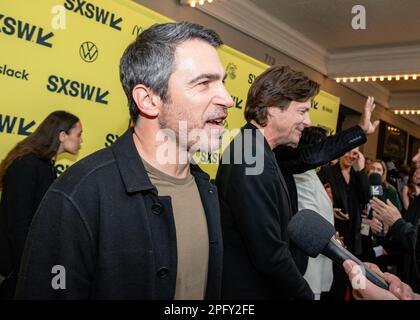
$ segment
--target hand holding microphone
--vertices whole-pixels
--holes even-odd
[[[362,289],[354,287],[353,294],[356,299],[375,300],[420,300],[420,296],[412,291],[411,287],[404,283],[396,276],[387,272],[383,273],[380,270],[375,264],[367,263],[365,264],[389,283],[389,290],[385,290],[375,285],[365,278],[366,286]],[[354,282],[360,273],[360,267],[358,264],[351,260],[346,260],[343,264],[344,269],[352,283]],[[358,267],[359,271],[357,271]]]

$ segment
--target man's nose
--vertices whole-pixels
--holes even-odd
[[[306,112],[304,116],[303,123],[304,127],[310,127],[311,125],[311,120],[309,114],[309,112]]]

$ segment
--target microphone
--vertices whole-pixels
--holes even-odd
[[[375,196],[381,196],[383,195],[382,178],[380,174],[375,172],[376,173],[372,173],[369,175],[370,189],[370,193],[372,197]]]
[[[371,197],[378,196],[383,196],[382,178],[380,174],[375,172],[369,175],[370,189],[370,193]],[[373,215],[372,214],[372,209],[369,203],[368,204],[368,219],[372,219]],[[383,237],[385,236],[384,231],[384,225],[382,222],[382,230],[378,236]]]
[[[287,228],[288,234],[291,240],[303,251],[310,257],[316,257],[320,252],[342,268],[343,262],[348,259],[355,261],[359,265],[364,268],[367,279],[382,288],[388,290],[388,283],[374,272],[368,268],[356,257],[346,249],[334,238],[336,231],[333,225],[317,213],[308,209],[303,209],[293,216]]]

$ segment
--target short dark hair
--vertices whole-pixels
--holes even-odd
[[[245,118],[249,123],[252,119],[262,126],[266,126],[268,119],[268,107],[277,107],[282,109],[286,109],[292,101],[304,102],[316,95],[319,91],[319,84],[311,80],[301,72],[297,72],[287,66],[272,66],[255,79],[248,92],[247,100],[245,108]]]
[[[168,82],[171,75],[174,70],[174,59],[176,47],[180,44],[188,40],[197,39],[205,41],[216,48],[223,44],[217,33],[200,25],[185,21],[173,23],[155,24],[141,33],[134,42],[129,45],[124,52],[120,61],[120,80],[128,100],[130,115],[134,122],[138,118],[139,112],[132,96],[132,90],[138,84],[142,84],[150,88],[152,91],[160,96],[164,102],[168,102]]]

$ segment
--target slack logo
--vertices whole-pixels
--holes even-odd
[[[71,96],[72,97],[78,97],[82,99],[102,104],[108,104],[108,102],[105,98],[110,94],[108,90],[104,91],[104,90],[98,87],[88,84],[83,83],[75,80],[67,79],[54,75],[50,75],[48,78],[48,82],[46,87],[48,91]]]
[[[30,80],[28,78],[29,74],[26,71],[26,69],[20,70],[16,70],[7,66],[8,65],[2,65],[4,66],[0,66],[0,75],[5,75],[13,78],[14,77],[18,79],[26,80],[26,81]]]
[[[34,42],[40,45],[51,48],[53,44],[47,41],[55,35],[51,32],[44,34],[44,28],[36,26],[11,17],[6,16],[0,13],[0,33],[11,36],[15,35],[19,38],[30,42]]]

